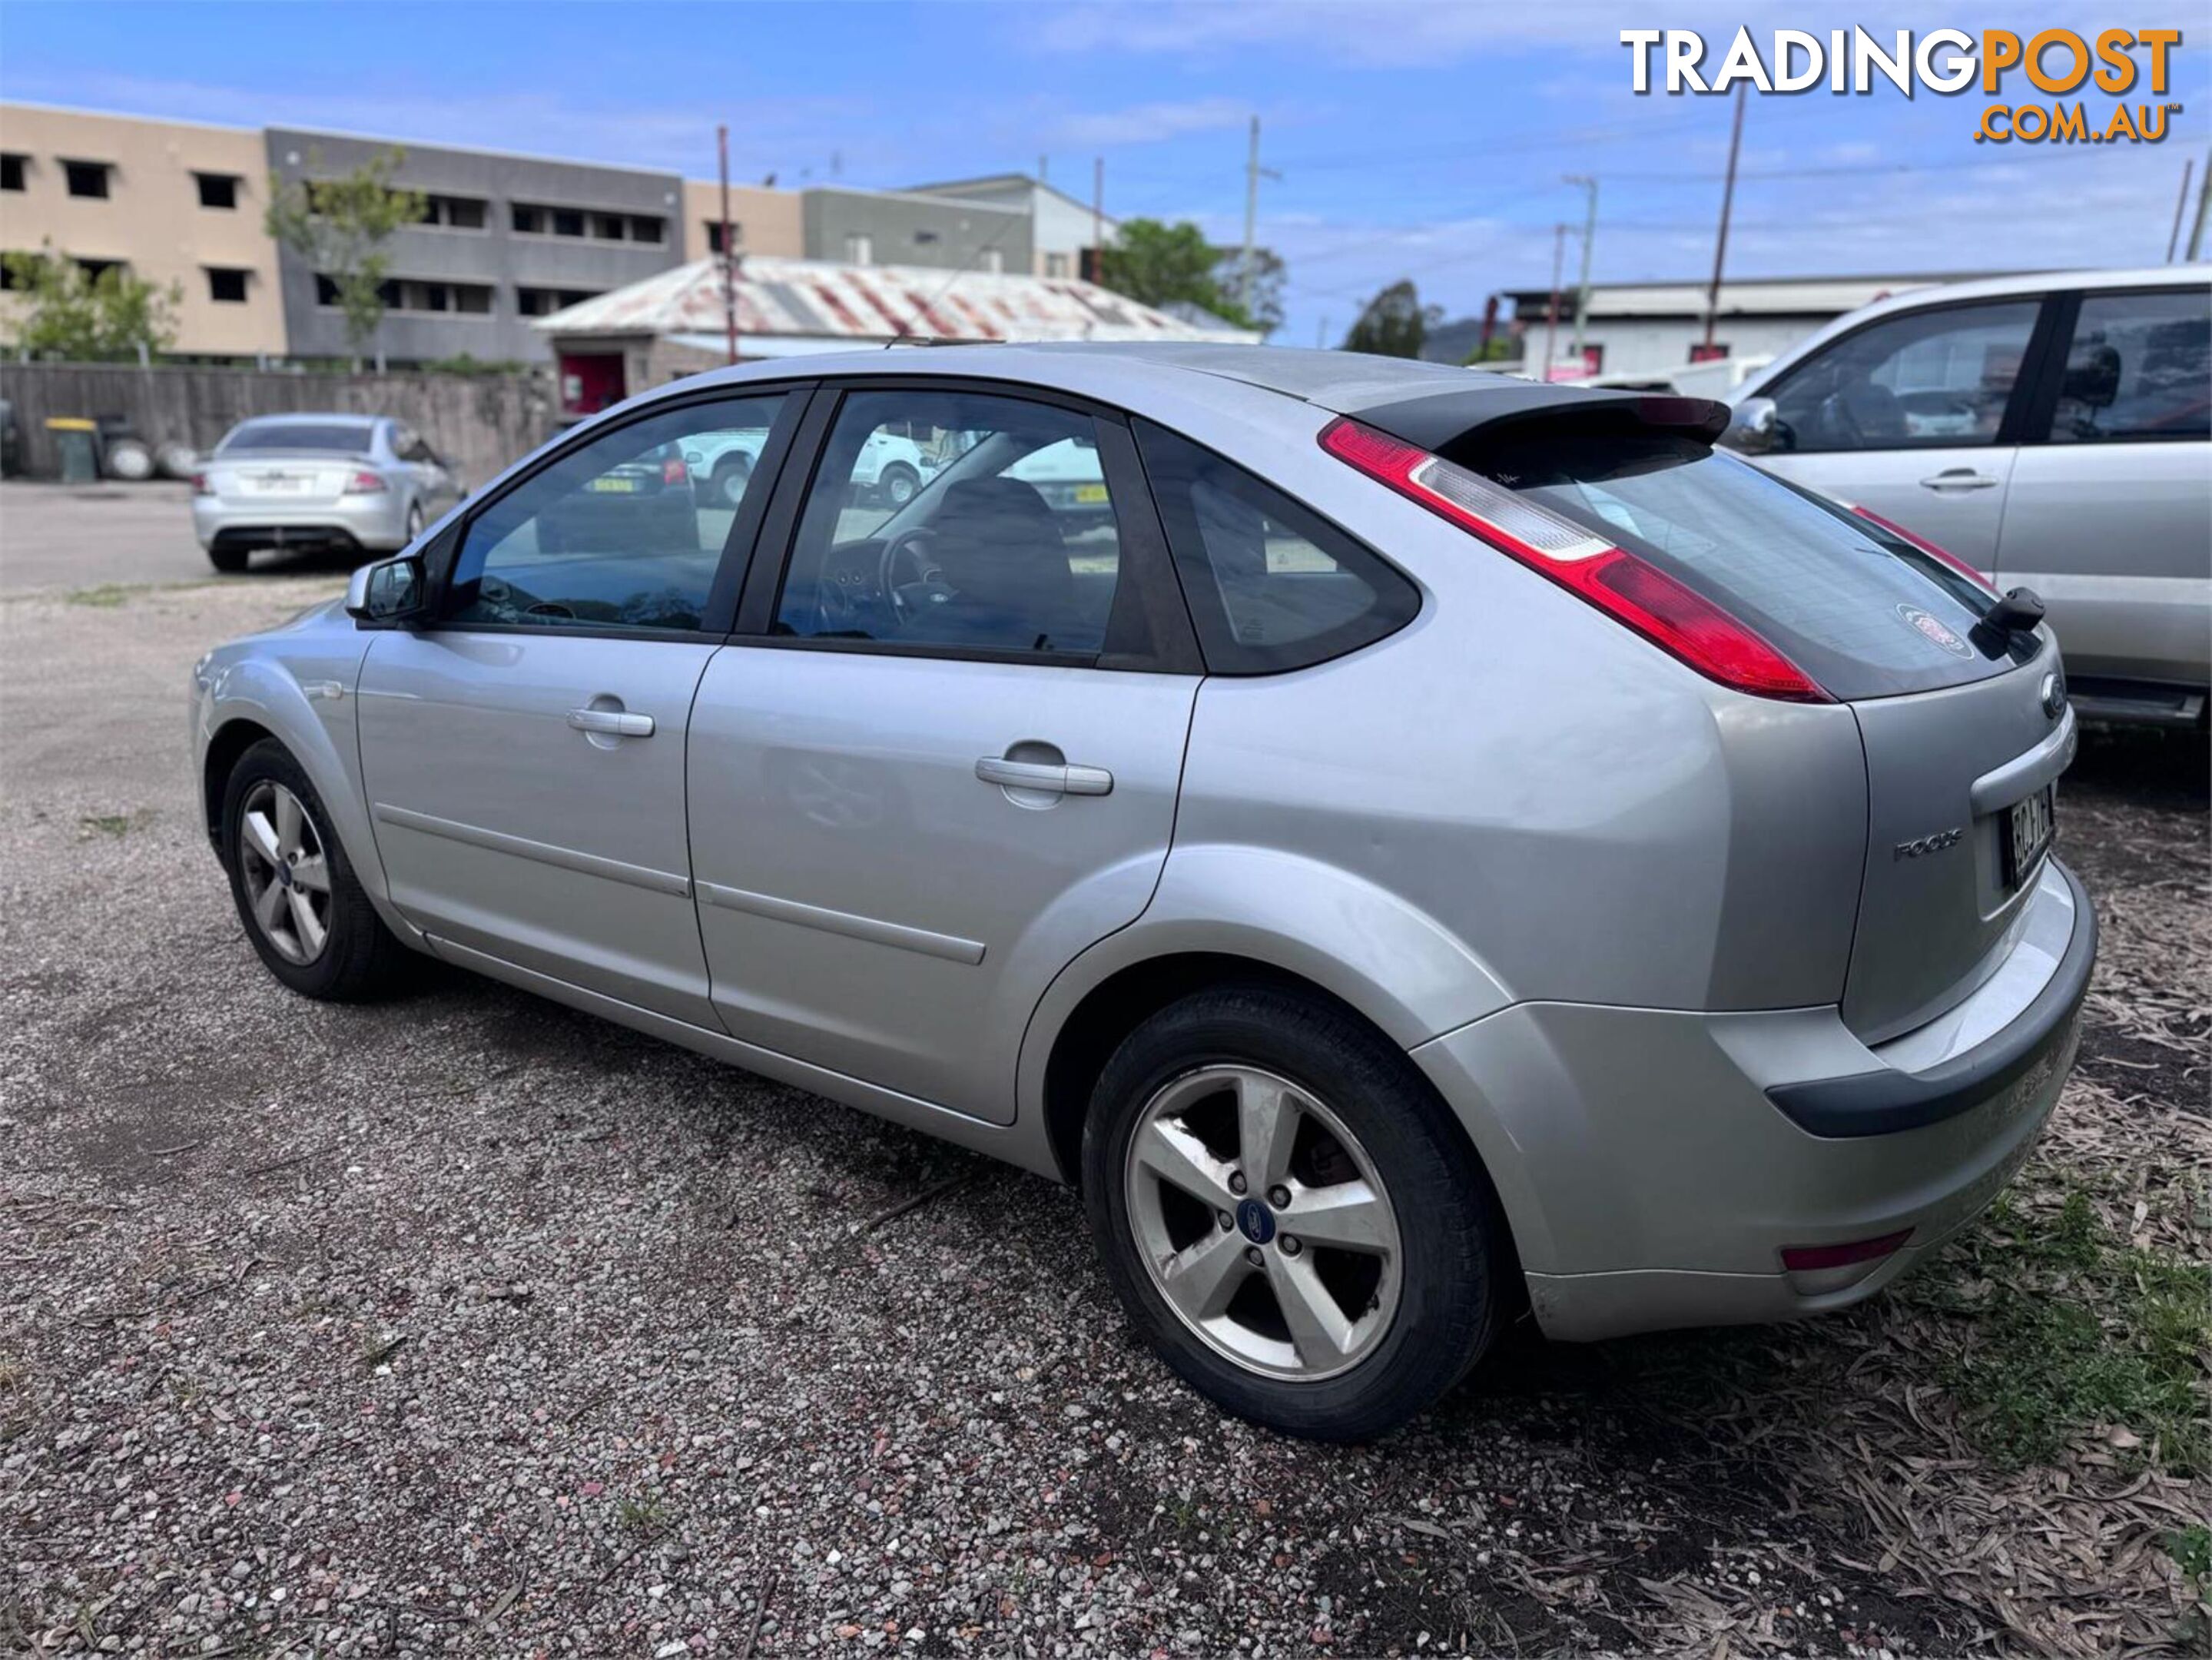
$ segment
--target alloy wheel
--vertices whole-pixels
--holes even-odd
[[[1279,1075],[1243,1065],[1214,1065],[1178,1076],[1147,1102],[1131,1137],[1123,1175],[1127,1213],[1138,1251],[1153,1285],[1176,1316],[1211,1348],[1245,1370],[1275,1378],[1311,1383],[1346,1371],[1369,1356],[1391,1329],[1400,1298],[1402,1247],[1396,1215],[1371,1159],[1337,1114],[1308,1091]]]
[[[313,821],[298,798],[282,783],[265,778],[253,786],[243,800],[240,820],[240,860],[251,912],[264,939],[285,960],[304,965],[319,958],[329,939],[331,906],[331,880],[326,854]]]

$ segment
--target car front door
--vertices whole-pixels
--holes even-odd
[[[1027,396],[909,385],[842,393],[802,504],[796,478],[771,515],[799,525],[781,580],[763,553],[748,585],[738,635],[707,668],[693,715],[690,754],[691,847],[714,1005],[738,1038],[971,1116],[1010,1122],[1019,1037],[1045,984],[1077,954],[1143,910],[1166,856],[1197,678],[1195,651],[1127,428],[1115,417]],[[869,441],[892,429],[945,459],[904,507],[872,488]],[[1062,506],[1018,474],[1020,462],[1052,451]]]
[[[482,505],[442,538],[431,624],[379,633],[367,655],[359,685],[358,730],[374,835],[394,905],[453,954],[477,953],[698,1025],[714,1026],[693,903],[685,822],[684,743],[693,695],[734,613],[738,565],[757,529],[762,502],[749,493],[733,508],[696,503],[680,443],[697,433],[774,434],[784,400],[774,395],[688,402],[626,423],[568,450]]]
[[[2014,393],[2037,325],[2042,301],[2030,297],[1932,306],[1894,313],[1839,337],[1763,389],[1775,402],[1778,421],[1773,447],[1753,458],[1760,465],[1824,495],[1865,508],[1990,572],[1996,565],[2016,449]]]
[[[2136,289],[2062,296],[2063,352],[2052,351],[2016,464],[1997,562],[2002,586],[2027,585],[2046,601],[2071,673],[2203,690],[2212,680],[2212,292],[2201,283],[2169,289]],[[2194,714],[2186,702],[2175,705],[2176,719]]]

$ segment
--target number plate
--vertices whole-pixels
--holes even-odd
[[[2055,827],[2054,787],[2049,785],[2010,806],[2003,825],[2005,869],[2008,887],[2017,889],[2033,871],[2037,864],[2053,840]]]
[[[586,488],[592,491],[601,493],[627,494],[638,493],[639,483],[632,478],[612,476],[604,476],[589,481]]]
[[[255,476],[255,482],[262,494],[301,494],[308,489],[312,481],[309,476],[269,472]]]
[[[1108,501],[1108,492],[1103,483],[1086,483],[1076,486],[1073,494],[1073,500],[1079,504],[1103,504]]]

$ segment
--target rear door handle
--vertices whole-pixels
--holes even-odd
[[[1934,490],[1976,490],[1996,487],[2001,481],[1995,477],[1980,474],[1969,468],[1948,469],[1920,481],[1921,487]]]
[[[987,756],[976,761],[974,774],[981,781],[1009,788],[1020,788],[1059,794],[1102,796],[1110,794],[1114,781],[1109,770],[1089,766],[1025,762]]]
[[[654,734],[656,725],[653,717],[645,714],[586,708],[568,710],[566,721],[573,728],[586,733],[647,739]]]

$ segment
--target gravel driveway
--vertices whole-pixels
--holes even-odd
[[[2205,1476],[2138,1425],[2083,1422],[2028,1462],[1984,1453],[1961,1378],[1988,1323],[1896,1296],[1813,1327],[1550,1348],[1525,1331],[1436,1414],[1387,1444],[1356,1451],[1291,1443],[1223,1419],[1131,1344],[1067,1191],[574,1013],[426,964],[418,994],[375,1009],[328,1008],[288,995],[256,963],[204,841],[185,773],[184,683],[199,650],[335,590],[328,575],[0,599],[0,1644],[36,1651],[185,1654],[1330,1653],[1679,1648],[1863,1653],[2184,1647],[2191,1596],[2165,1535],[2212,1511]],[[2089,1130],[2030,1167],[2021,1213],[2051,1213],[2092,1165],[2090,1221],[2201,1263],[2206,1221],[2189,1207],[2205,1166],[2207,924],[2202,745],[2094,746],[2068,790],[2061,833],[2109,920],[2100,1001],[2062,1120]],[[2037,1237],[2022,1225],[1954,1251],[1922,1278],[1986,1283]]]

